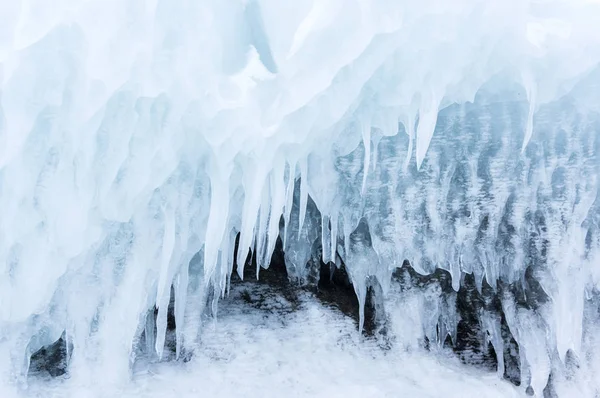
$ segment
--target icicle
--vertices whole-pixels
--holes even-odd
[[[327,262],[330,262],[335,263],[336,261],[337,242],[338,226],[338,218],[337,214],[333,213],[335,214],[330,217],[331,231],[331,236],[330,240],[331,246],[330,253],[330,257]]]
[[[283,174],[284,170],[283,167],[276,167],[271,173],[271,207],[267,235],[267,242],[265,254],[263,262],[268,265],[269,263],[275,247],[278,235],[280,218],[284,208],[286,198],[285,197],[286,192],[284,186]]]
[[[283,159],[277,159],[274,166],[269,175],[269,183],[268,181],[269,191],[265,190],[269,204],[268,211],[263,219],[261,208],[261,218],[260,229],[264,234],[264,238],[261,236],[259,240],[265,242],[257,251],[257,264],[266,268],[270,263],[271,257],[274,250],[277,238],[279,235],[279,222],[286,203],[290,198],[286,198],[286,188],[284,179],[285,169],[285,164]],[[291,187],[292,191],[290,195],[293,201],[293,184]],[[263,197],[263,207],[266,201]],[[287,188],[290,189],[289,182]]]
[[[416,133],[416,154],[417,168],[419,169],[425,157],[435,130],[438,114],[439,100],[435,94],[431,93],[429,101],[422,101],[419,113],[419,121]]]
[[[493,315],[486,311],[482,312],[481,319],[483,326],[489,337],[486,337],[486,344],[490,341],[496,354],[497,362],[497,373],[499,377],[503,377],[505,368],[504,359],[504,345],[501,333],[501,321],[498,315]]]
[[[458,291],[460,287],[461,274],[460,265],[458,261],[454,261],[449,264],[453,290],[457,292],[459,292]]]
[[[231,276],[233,272],[234,260],[234,252],[233,248],[235,247],[235,242],[237,234],[235,230],[231,230],[229,238],[229,246],[230,250],[228,251],[227,258],[227,281],[226,290],[225,294],[229,295],[230,287]]]
[[[156,328],[157,330],[155,346],[155,350],[160,361],[162,358],[166,336],[167,323],[168,309],[170,299],[170,295],[164,295],[161,300],[161,302],[157,302],[158,313],[156,321]]]
[[[156,301],[157,304],[163,301],[163,297],[168,294],[168,289],[170,288],[169,269],[175,243],[175,219],[172,208],[163,210],[164,218],[164,228],[160,273],[158,281],[158,285]]]
[[[307,160],[304,159],[300,161],[300,174],[301,178],[300,185],[300,193],[299,220],[298,239],[300,238],[303,225],[305,221],[308,197],[308,188],[307,181],[308,175],[307,164]]]
[[[240,233],[240,237],[237,256],[238,274],[243,280],[243,270],[247,255],[255,237],[255,229],[257,217],[261,202],[261,196],[264,185],[264,171],[262,166],[259,170],[256,170],[250,183],[245,183],[245,196],[242,217],[242,224]],[[248,174],[247,178],[251,178]]]
[[[367,288],[366,285],[366,280],[361,278],[363,280],[357,280],[353,278],[353,283],[355,291],[359,304],[359,336],[362,336],[363,331],[364,327],[365,317],[366,293]]]
[[[487,253],[485,253],[486,262],[484,262],[485,278],[486,282],[491,286],[495,292],[497,288],[497,280],[499,276],[498,273],[498,267],[493,265],[495,264],[487,257],[491,256]]]
[[[556,346],[561,361],[565,361],[567,352],[570,350],[579,355],[581,351],[581,343],[583,339],[583,334],[585,293],[585,285],[584,268],[580,265],[575,265],[585,257],[585,250],[583,246],[585,231],[580,227],[581,222],[576,220],[573,227],[569,228],[566,233],[567,238],[554,250],[550,250],[548,258],[559,258],[554,261],[553,273],[556,281],[550,294],[553,304],[552,308],[556,338]]]
[[[221,175],[221,170],[218,168],[211,180],[211,199],[210,208],[207,225],[207,231],[205,240],[204,259],[204,264],[205,274],[208,276],[207,281],[213,273],[216,266],[217,260],[218,252],[223,240],[229,211],[229,173],[225,173],[225,175]]]
[[[535,110],[537,97],[537,89],[533,78],[530,72],[523,72],[523,79],[526,92],[529,103],[529,107],[526,128],[525,134],[521,150],[522,154],[523,153],[533,134],[533,118]]]
[[[328,240],[332,237],[329,232],[329,216],[323,214],[322,218],[321,229],[321,236],[322,256],[322,260],[324,263],[328,263],[331,257],[331,252],[330,254],[331,246],[331,242]]]
[[[295,181],[295,177],[296,163],[289,163],[288,166],[289,173],[288,176],[285,197],[284,225],[283,244],[285,248],[286,246],[289,226],[292,208],[293,208],[294,189]]]
[[[156,302],[156,307],[158,308],[157,325],[156,352],[159,358],[162,358],[167,325],[167,312],[170,298],[171,278],[171,272],[170,267],[175,241],[175,218],[172,210],[168,209],[164,211],[164,234],[161,261],[160,273],[158,283]]]
[[[265,262],[267,241],[268,238],[267,233],[269,219],[271,211],[271,183],[270,178],[263,190],[261,207],[259,213],[259,222],[256,228],[255,227],[256,233],[256,277],[258,278],[260,267],[266,268],[269,262]]]
[[[219,292],[219,297],[224,297],[225,292],[227,288],[228,268],[227,259],[233,250],[230,246],[229,234],[226,233],[224,237],[223,242],[219,251],[218,262],[218,266],[219,276],[218,280]]]
[[[201,317],[206,301],[206,294],[209,284],[205,283],[203,271],[203,262],[204,256],[201,250],[191,258],[186,268],[189,268],[188,275],[188,290],[183,324],[178,324],[177,328],[182,330],[183,336],[183,341],[186,351],[190,351],[194,349],[196,344],[201,323]]]
[[[175,280],[174,287],[175,298],[174,307],[175,324],[177,325],[176,330],[176,359],[180,359],[182,345],[184,317],[185,313],[185,308],[187,297],[187,291],[189,279],[188,276],[188,267],[183,265]],[[184,264],[188,264],[190,259],[186,256],[184,259]]]
[[[484,272],[481,272],[479,268],[474,268],[473,273],[476,289],[479,294],[482,294],[483,282],[484,276],[485,276]]]

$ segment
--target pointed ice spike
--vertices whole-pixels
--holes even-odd
[[[456,261],[450,264],[449,269],[450,267],[450,272],[452,283],[453,290],[457,293],[460,287],[461,276],[461,272],[459,263]]]
[[[428,101],[422,101],[419,114],[419,121],[416,133],[416,152],[417,168],[419,169],[425,157],[435,130],[438,115],[439,99],[432,92]]]
[[[229,271],[228,259],[232,251],[230,248],[230,241],[229,234],[226,232],[219,253],[219,265],[218,269],[219,273],[218,281],[219,291],[219,296],[223,299],[227,287],[227,283]]]
[[[336,257],[337,245],[338,223],[338,216],[334,214],[330,219],[331,229],[331,237],[330,241],[331,245],[330,253],[330,257],[327,262],[330,262],[335,263]]]
[[[499,377],[503,377],[505,368],[504,359],[504,345],[501,333],[501,321],[499,317],[488,312],[484,311],[481,318],[484,328],[487,332],[486,342],[491,342],[497,357],[497,373]]]
[[[300,173],[301,177],[300,184],[300,198],[299,217],[299,221],[298,238],[300,238],[302,229],[305,219],[307,206],[308,196],[308,188],[307,181],[308,177],[307,164],[307,159],[300,160]]]
[[[285,202],[285,187],[283,177],[284,167],[276,167],[271,173],[271,208],[267,233],[267,243],[263,262],[269,265],[277,240],[279,227],[279,223]]]
[[[185,308],[187,297],[187,289],[189,280],[187,262],[189,262],[189,258],[185,257],[186,261],[185,266],[182,266],[180,272],[176,277],[174,286],[175,298],[174,308],[175,324],[180,326],[176,328],[176,359],[180,358],[183,340],[183,327],[181,327],[184,323]]]
[[[296,167],[295,163],[289,163],[288,166],[289,171],[285,195],[284,220],[284,225],[283,244],[285,248],[286,246],[288,231],[293,203]]]
[[[483,280],[485,275],[484,272],[482,272],[475,270],[474,273],[474,277],[476,289],[479,294],[482,294]]]
[[[228,247],[230,248],[227,255],[227,281],[225,294],[228,295],[230,291],[231,281],[231,277],[233,272],[234,260],[235,262],[234,255],[235,255],[234,250],[237,233],[234,229],[229,232],[229,242]]]
[[[157,330],[155,346],[155,350],[158,356],[159,360],[161,360],[163,354],[166,336],[167,323],[168,307],[170,298],[170,294],[163,296],[161,303],[157,303],[158,313],[156,321],[156,328]]]
[[[363,331],[364,327],[365,317],[366,293],[367,288],[366,285],[366,281],[353,281],[355,286],[355,292],[357,296],[359,304],[359,336],[362,336]]]
[[[267,235],[267,227],[271,211],[271,197],[270,188],[271,182],[270,180],[265,184],[266,186],[263,191],[261,207],[259,213],[259,223],[256,229],[256,271],[258,276],[260,267],[266,268],[269,264],[264,262],[268,236]]]
[[[528,71],[523,74],[523,79],[525,88],[529,103],[529,107],[526,127],[524,139],[521,150],[522,154],[523,153],[533,134],[533,118],[535,110],[537,97],[537,89],[536,84],[533,77]]]
[[[229,210],[229,173],[223,171],[221,166],[217,165],[211,179],[211,200],[207,226],[207,232],[205,240],[204,259],[204,265],[205,275],[208,275],[207,282],[213,272],[216,266],[218,251],[224,238]]]
[[[170,296],[171,279],[172,277],[170,269],[171,262],[175,241],[175,218],[172,209],[166,209],[164,212],[164,232],[160,272],[157,291],[156,306],[158,308],[157,325],[156,352],[160,360],[162,358],[167,324],[167,312]]]
[[[240,269],[243,270],[248,253],[252,245],[252,242],[255,238],[255,228],[257,221],[258,212],[260,207],[262,190],[264,189],[265,177],[264,169],[260,168],[251,176],[246,177],[252,180],[245,182],[245,186],[246,195],[244,201],[242,217],[242,224],[240,233],[240,237],[237,256],[238,274],[240,274]],[[243,278],[242,274],[239,278]]]
[[[175,243],[175,218],[173,210],[171,208],[163,209],[164,219],[164,227],[162,251],[161,260],[160,273],[158,281],[158,285],[156,303],[161,302],[164,295],[168,294],[168,290],[170,286],[169,275],[169,268]]]
[[[329,218],[327,215],[323,215],[322,218],[321,239],[322,251],[322,260],[324,263],[328,263],[331,257],[330,251],[331,249],[331,242],[328,240],[332,237],[329,232]]]
[[[259,280],[260,276],[260,270],[261,266],[259,265],[260,263],[257,259],[257,265],[255,269],[255,277],[257,281]],[[254,255],[258,257],[258,254],[256,254]]]

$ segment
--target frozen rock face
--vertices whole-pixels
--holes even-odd
[[[141,341],[163,359],[165,340],[172,341],[176,359],[195,351],[207,307],[215,315],[219,298],[227,293],[234,264],[245,264],[251,250],[256,274],[268,267],[279,236],[289,278],[302,285],[322,276],[321,262],[347,271],[357,298],[360,330],[369,292],[376,292],[379,315],[384,311],[399,345],[411,347],[426,339],[429,345],[457,338],[467,323],[478,326],[472,336],[482,348],[492,344],[501,376],[507,360],[517,361],[522,389],[540,395],[550,379],[583,382],[589,392],[597,391],[600,258],[600,66],[599,2],[593,1],[477,1],[301,0],[291,5],[282,1],[65,0],[54,2],[23,0],[0,5],[0,264],[0,378],[25,384],[31,355],[61,339],[71,376],[85,381],[101,370],[109,383],[128,379]],[[449,285],[419,283],[396,274],[406,261],[418,276],[447,272]],[[477,304],[464,304],[466,279]]]

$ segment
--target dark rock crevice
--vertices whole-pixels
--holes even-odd
[[[71,343],[67,341],[66,334],[64,331],[60,338],[55,342],[41,348],[31,355],[28,376],[45,377],[59,377],[67,374],[69,361],[72,353],[73,347]]]

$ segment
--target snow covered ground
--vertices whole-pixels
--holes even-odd
[[[91,397],[328,397],[448,397],[518,397],[524,394],[522,390],[499,378],[493,373],[463,365],[449,355],[421,351],[406,352],[395,347],[384,349],[375,339],[359,338],[355,320],[341,313],[337,308],[324,305],[312,293],[305,291],[298,293],[296,302],[291,302],[280,292],[260,283],[247,282],[234,286],[229,298],[220,302],[218,320],[204,328],[201,339],[202,345],[190,362],[165,362],[158,364],[137,364],[133,379],[130,384],[110,386],[103,383],[102,375],[98,375],[88,384],[71,379],[55,380],[33,380],[27,392],[14,396],[47,398],[54,397],[86,398]]]

